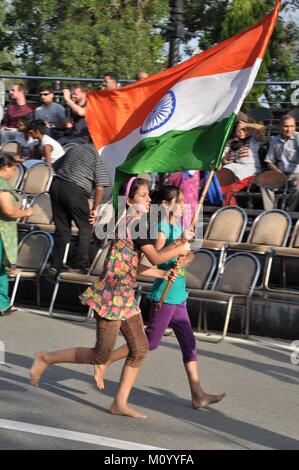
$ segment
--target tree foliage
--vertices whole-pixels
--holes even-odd
[[[219,0],[215,2],[211,0],[185,0],[185,23],[189,30],[197,35],[200,49],[205,49],[230,37],[249,27],[259,20],[267,13],[272,10],[275,4],[275,0]],[[293,21],[286,21],[284,17],[280,15],[256,80],[265,81],[292,81],[299,77],[299,63],[298,46],[299,28]],[[265,94],[269,103],[278,99],[286,99],[290,91],[276,90],[272,92],[264,86],[255,87],[246,100],[256,102],[261,95]],[[282,10],[295,11],[295,7],[298,6],[299,0],[287,0],[282,3]]]
[[[52,75],[100,78],[105,70],[114,70],[123,78],[132,78],[140,68],[146,69],[149,73],[153,73],[162,68],[165,62],[165,58],[162,53],[164,41],[154,27],[155,23],[168,12],[167,0],[31,0],[30,5],[27,0],[14,0],[9,6],[5,21],[6,33],[5,41],[7,47],[14,51],[21,61],[25,73],[33,75]]]
[[[30,0],[0,0],[0,72],[21,72],[28,75],[39,75],[101,78],[105,71],[114,70],[122,79],[133,79],[140,68],[152,74],[168,66],[164,46],[166,42],[155,25],[167,21],[169,14],[169,0]],[[276,0],[184,0],[184,20],[187,30],[196,35],[199,48],[204,50],[239,32],[257,21],[273,8]],[[298,44],[298,27],[293,21],[287,21],[285,15],[280,16],[258,76],[259,80],[289,80],[298,79],[299,71]],[[282,10],[288,11],[288,18],[299,6],[299,0],[282,0]],[[268,100],[272,100],[274,95],[261,88],[256,88],[251,96],[254,101],[265,91],[268,95]]]
[[[7,46],[6,48],[6,30],[5,26],[6,12],[8,4],[6,0],[1,0],[0,3],[0,72],[3,74],[9,74],[13,73],[17,71],[17,62],[16,58],[13,53],[12,54]]]

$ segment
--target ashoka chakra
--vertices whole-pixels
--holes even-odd
[[[170,89],[165,95],[157,104],[150,113],[144,122],[140,129],[140,134],[145,134],[161,127],[170,119],[174,112],[176,104],[175,94]]]

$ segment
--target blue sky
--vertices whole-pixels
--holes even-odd
[[[299,27],[299,10],[294,8],[295,9],[293,9],[287,13],[283,15],[286,19],[291,20],[293,20]]]

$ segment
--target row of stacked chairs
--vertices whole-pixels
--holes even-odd
[[[8,181],[11,187],[24,199],[26,198],[29,201],[38,194],[49,190],[54,174],[52,169],[48,165],[41,161],[39,163],[27,169],[21,164],[17,163],[15,170],[12,176]]]
[[[218,343],[226,336],[233,305],[243,306],[244,316],[244,333],[249,336],[250,301],[260,270],[260,263],[255,255],[248,253],[236,253],[229,256],[226,260],[222,269],[217,269],[217,262],[215,254],[208,250],[202,249],[195,253],[195,259],[186,269],[187,288],[189,292],[189,299],[200,303],[198,322],[198,330],[203,322],[207,333],[207,312],[204,304],[211,302],[226,306],[225,315],[225,320],[222,334],[212,338],[207,334],[204,339]],[[20,243],[17,266],[19,272],[9,279],[15,281],[12,297],[14,301],[20,281],[36,281],[36,287],[37,303],[40,304],[40,281],[53,247],[53,242],[51,234],[35,231],[27,234]],[[92,317],[93,312],[90,308],[85,316],[66,313],[60,313],[53,311],[59,288],[66,284],[88,286],[95,282],[102,273],[105,261],[110,245],[108,244],[99,250],[94,259],[87,274],[72,273],[67,271],[60,273],[55,282],[49,309],[49,315],[56,318],[64,318],[79,321],[85,321]],[[138,280],[138,290],[137,295],[148,292],[151,286],[151,279],[139,275]],[[236,273],[246,273],[238,276],[236,281]],[[211,282],[216,272],[212,285]]]
[[[286,212],[277,209],[261,212],[249,228],[246,210],[236,206],[228,206],[218,210],[212,215],[202,238],[195,240],[192,246],[195,254],[195,260],[186,270],[187,287],[189,291],[189,299],[200,302],[198,329],[203,325],[207,331],[207,318],[204,306],[206,302],[214,302],[227,305],[223,333],[217,340],[221,340],[226,334],[233,304],[244,306],[244,332],[249,335],[249,322],[250,314],[249,303],[254,289],[299,294],[299,290],[291,290],[287,284],[287,260],[292,259],[298,262],[299,256],[299,220],[292,229],[292,220]],[[25,171],[23,166],[18,164],[10,185],[20,193],[20,205],[24,206],[29,204],[33,209],[32,216],[18,220],[18,229],[25,234],[19,245],[18,274],[10,278],[15,281],[12,299],[14,301],[21,280],[36,281],[37,303],[40,304],[40,279],[50,258],[54,240],[51,235],[55,230],[50,197],[48,192],[53,176],[52,170],[42,162]],[[71,283],[89,285],[101,274],[108,248],[106,246],[98,251],[86,275],[65,272],[60,274],[55,284],[49,310],[51,316],[62,316],[53,310],[59,287],[64,283]],[[271,272],[276,259],[281,260],[281,286],[271,285]],[[149,289],[153,280],[139,276],[138,283],[139,294],[146,293]],[[66,318],[85,321],[92,315],[90,309],[85,317],[67,314]],[[73,235],[77,233],[77,228],[73,226]]]
[[[221,335],[212,338],[207,334],[204,339],[216,342],[220,341],[226,336],[233,306],[237,305],[243,308],[243,318],[242,331],[248,336],[250,331],[250,300],[255,289],[264,289],[277,290],[281,292],[290,292],[286,286],[276,288],[269,286],[269,279],[274,257],[285,258],[289,257],[299,259],[299,220],[295,224],[290,237],[291,227],[291,220],[288,214],[280,210],[263,211],[255,220],[250,229],[245,242],[242,241],[247,227],[247,215],[244,210],[235,206],[221,208],[211,217],[203,240],[195,240],[193,247],[195,258],[192,264],[186,266],[186,277],[189,300],[199,302],[198,331],[203,326],[207,333],[207,312],[205,308],[206,303],[217,303],[226,307],[223,331]],[[37,301],[40,302],[39,282],[51,253],[53,242],[51,234],[35,230],[28,233],[20,243],[18,264],[19,272],[16,285],[22,280],[36,280],[37,288]],[[87,274],[81,274],[66,272],[61,272],[55,283],[49,309],[49,314],[54,317],[85,321],[93,315],[90,309],[85,316],[59,313],[54,311],[55,303],[58,291],[63,284],[90,285],[102,274],[105,259],[109,249],[109,244],[99,249],[91,264]],[[148,292],[154,280],[140,275],[138,279],[138,292],[139,296]],[[29,274],[31,270],[33,277]]]
[[[220,269],[229,253],[246,251],[257,255],[262,262],[263,267],[259,287],[266,290],[287,293],[299,294],[298,290],[290,290],[286,284],[287,277],[286,274],[287,264],[284,260],[293,259],[299,262],[299,220],[297,220],[292,230],[292,220],[289,214],[283,210],[275,209],[261,212],[254,220],[248,231],[248,218],[245,210],[237,206],[228,206],[220,209],[214,213],[210,220],[202,243],[202,247],[213,251],[218,255]],[[282,260],[281,273],[281,279],[284,284],[280,287],[271,286],[271,273],[273,266],[273,262],[276,258]]]

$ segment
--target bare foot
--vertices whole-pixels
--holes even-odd
[[[101,390],[105,389],[104,388],[104,379],[107,366],[108,365],[103,364],[99,364],[94,366],[94,379],[98,388]]]
[[[205,407],[209,405],[214,404],[222,400],[226,395],[225,393],[217,395],[208,394],[204,393],[204,394],[196,398],[192,398],[192,408],[197,409]]]
[[[35,386],[38,386],[39,382],[40,379],[45,370],[48,366],[49,365],[47,361],[46,361],[44,357],[45,353],[43,352],[39,352],[35,355],[35,359],[33,363],[32,367],[30,371],[31,384]]]
[[[117,405],[114,401],[110,409],[111,414],[118,415],[127,416],[137,418],[146,419],[147,415],[127,406],[121,405]]]

